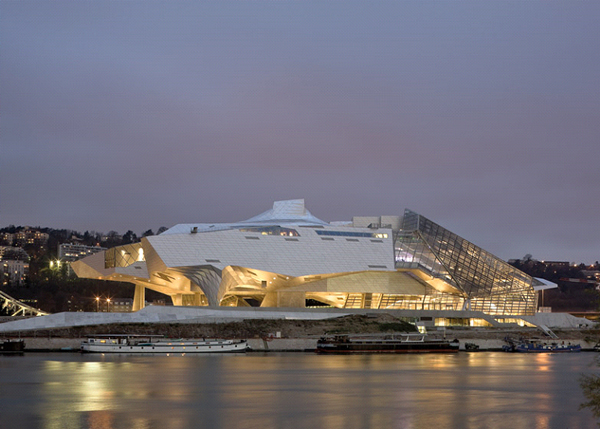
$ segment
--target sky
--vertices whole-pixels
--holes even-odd
[[[326,221],[350,220],[354,216],[401,215],[407,207],[505,260],[531,254],[535,259],[590,263],[600,260],[600,48],[600,1],[210,1],[1,1],[0,5],[0,228],[13,224],[105,232],[142,232],[189,222],[232,222],[246,219],[271,208],[274,200],[303,198],[312,214]]]

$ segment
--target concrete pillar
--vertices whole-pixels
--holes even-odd
[[[174,306],[182,306],[182,300],[183,302],[182,295],[183,294],[173,294],[175,295],[171,295],[171,298]]]
[[[191,304],[189,305],[196,306],[201,306],[201,293],[194,293],[194,294],[191,300]]]
[[[278,307],[301,308],[305,308],[305,292],[270,292],[266,294],[261,304],[261,307]]]
[[[145,288],[143,285],[137,284],[135,286],[134,298],[133,301],[132,311],[136,311],[140,310],[145,307]]]
[[[306,299],[305,296],[305,292],[277,292],[278,298],[278,307],[301,308],[305,308],[305,303]]]

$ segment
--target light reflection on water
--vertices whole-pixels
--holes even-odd
[[[72,428],[114,429],[119,428],[324,428],[339,429],[366,428],[558,428],[579,428],[596,427],[590,411],[577,411],[583,399],[578,383],[579,374],[597,372],[593,353],[532,355],[495,353],[430,354],[385,356],[375,355],[322,356],[304,353],[269,354],[251,353],[245,355],[138,356],[59,354],[27,354],[22,357],[0,357],[0,428],[8,427],[55,429]]]

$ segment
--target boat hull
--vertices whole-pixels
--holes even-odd
[[[528,345],[520,345],[515,348],[515,352],[526,353],[565,353],[580,352],[582,347],[579,345],[561,346],[546,346],[548,347],[540,346],[531,347]]]
[[[84,342],[81,346],[81,352],[88,353],[123,353],[130,354],[134,353],[147,354],[170,354],[174,353],[178,354],[199,353],[243,353],[249,350],[248,342],[244,340],[238,341],[225,340],[223,341],[182,341],[130,344],[113,344]]]
[[[317,342],[316,353],[323,353],[387,353],[451,353],[458,352],[459,348],[458,341],[448,342],[450,341],[424,341],[420,342],[400,341],[363,341],[353,340],[339,341],[322,339]]]
[[[505,340],[508,344],[502,347],[503,351],[509,352],[530,353],[570,353],[583,351],[580,344],[559,344],[555,342],[548,344],[548,343],[537,340],[522,341],[518,342],[510,338],[506,338]]]
[[[23,340],[0,340],[0,354],[20,354],[24,353],[25,345]]]

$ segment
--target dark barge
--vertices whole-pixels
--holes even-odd
[[[448,341],[444,339],[438,340],[427,340],[426,335],[418,334],[401,334],[403,335],[380,337],[376,338],[370,337],[355,337],[347,335],[337,335],[329,337],[323,337],[317,341],[316,353],[409,353],[458,352],[459,348],[459,340]]]
[[[20,354],[24,353],[25,345],[24,340],[20,339],[0,339],[0,354]]]

